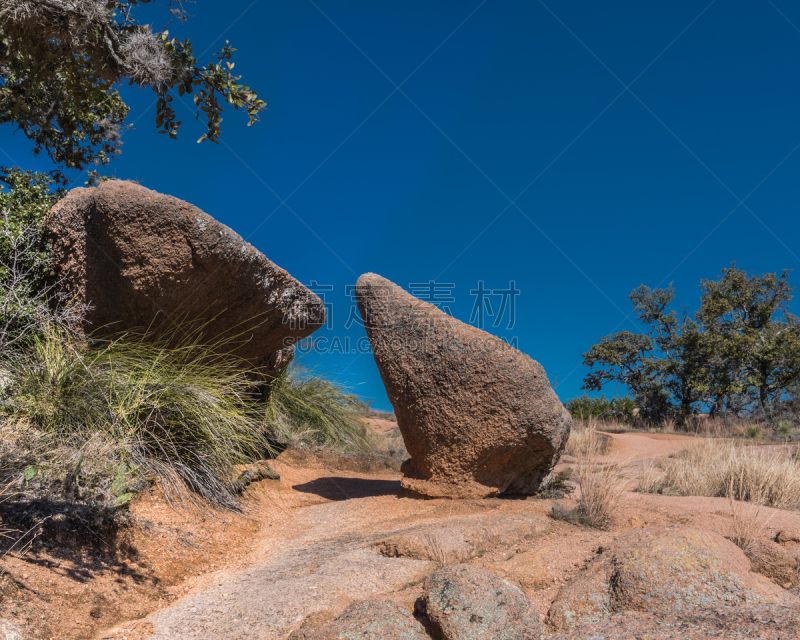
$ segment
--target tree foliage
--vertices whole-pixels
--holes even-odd
[[[630,298],[641,324],[648,328],[644,334],[636,334],[625,331],[604,337],[584,354],[584,363],[593,370],[584,379],[584,390],[599,390],[609,383],[625,384],[646,418],[655,420],[671,414],[682,418],[707,408],[712,415],[721,410],[737,414],[749,410],[765,410],[769,404],[784,399],[787,391],[800,380],[800,323],[787,307],[793,295],[786,270],[781,274],[750,275],[734,265],[723,270],[718,280],[702,280],[700,306],[693,316],[682,310],[669,309],[676,295],[672,287],[652,290],[643,285],[633,291]]]
[[[61,168],[82,169],[90,165],[103,166],[120,151],[120,135],[128,110],[117,89],[122,82],[152,90],[156,93],[156,122],[159,132],[175,138],[181,123],[172,105],[175,95],[193,94],[198,119],[203,114],[206,121],[206,131],[199,140],[218,141],[225,103],[248,114],[251,125],[266,106],[250,88],[239,83],[241,77],[233,75],[232,48],[228,42],[215,54],[215,61],[201,66],[194,56],[192,42],[169,37],[168,29],[155,32],[147,25],[140,24],[134,16],[137,7],[152,0],[4,0],[0,5],[0,124],[12,124],[32,141],[34,153],[46,152],[59,168],[53,174],[57,182],[66,183]],[[182,6],[170,4],[170,12],[183,22],[187,18]]]
[[[42,241],[42,220],[61,194],[61,190],[51,190],[52,179],[45,174],[0,167],[7,177],[8,187],[0,191],[0,352],[5,353],[9,350],[24,345],[50,327],[56,326],[68,333],[79,333],[80,320],[85,308],[68,302],[60,288],[60,283],[49,278],[50,255]]]

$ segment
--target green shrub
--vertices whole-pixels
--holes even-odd
[[[258,418],[252,414],[249,392],[252,382],[234,359],[216,355],[212,347],[191,343],[168,348],[162,343],[151,344],[127,334],[101,342],[78,343],[62,330],[54,328],[34,338],[30,349],[5,363],[11,379],[4,404],[7,412],[26,418],[45,435],[63,443],[81,443],[101,432],[116,442],[125,461],[160,478],[168,495],[182,495],[185,486],[212,503],[233,507],[235,466],[264,456],[268,447]]]
[[[573,419],[586,420],[593,418],[601,420],[614,420],[633,424],[635,404],[631,398],[625,397],[606,399],[604,395],[595,398],[585,395],[568,400],[566,406]]]
[[[778,424],[777,431],[778,435],[784,438],[788,441],[792,437],[794,429],[791,423],[787,420],[783,420]]]
[[[7,416],[24,419],[55,445],[81,446],[99,434],[116,444],[115,457],[147,475],[158,477],[168,496],[187,497],[186,488],[213,504],[234,508],[239,473],[235,467],[270,455],[274,441],[294,443],[300,433],[305,435],[315,444],[346,450],[367,449],[365,429],[359,418],[362,406],[359,400],[322,376],[308,374],[294,364],[273,382],[265,405],[253,401],[253,375],[236,358],[224,356],[224,344],[202,344],[189,340],[175,344],[170,339],[150,342],[129,333],[102,340],[79,341],[62,329],[52,326],[41,335],[34,336],[26,350],[6,355],[3,364],[10,382],[3,392],[3,407]]]
[[[82,307],[68,305],[58,289],[59,283],[48,280],[51,257],[42,239],[42,222],[47,213],[64,191],[51,191],[52,179],[47,174],[0,168],[6,175],[7,184],[0,192],[0,352],[19,348],[34,335],[43,332],[48,325],[56,324],[74,332],[78,329],[83,311]]]
[[[306,441],[312,444],[326,446],[345,451],[364,451],[370,448],[367,439],[365,426],[361,419],[364,412],[364,403],[326,377],[314,373],[294,364],[272,382],[268,390],[263,418],[266,429],[272,439],[289,444]]]

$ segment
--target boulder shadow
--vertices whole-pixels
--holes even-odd
[[[300,492],[313,494],[326,499],[337,501],[396,494],[402,491],[400,480],[382,480],[331,476],[319,478],[302,484],[294,485],[293,489]]]

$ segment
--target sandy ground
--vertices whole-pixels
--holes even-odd
[[[701,439],[693,436],[665,433],[642,433],[638,432],[617,434],[600,432],[610,438],[610,445],[608,453],[600,460],[615,462],[630,462],[666,456],[701,441]]]
[[[374,418],[364,418],[361,420],[377,433],[385,435],[398,428],[397,422]]]
[[[230,565],[186,581],[186,596],[141,620],[125,623],[98,634],[96,638],[219,639],[282,640],[306,620],[326,619],[337,614],[352,600],[368,597],[383,597],[398,600],[411,607],[421,592],[420,581],[436,567],[429,561],[381,557],[374,548],[376,541],[423,524],[447,525],[475,517],[541,516],[549,512],[551,501],[499,499],[468,501],[422,500],[409,497],[400,490],[398,473],[391,471],[365,473],[336,467],[336,459],[311,456],[283,456],[275,465],[282,475],[281,483],[262,483],[252,499],[265,517],[248,556]],[[526,551],[538,551],[548,580],[529,595],[543,617],[563,584],[569,581],[596,552],[620,533],[635,528],[678,524],[732,535],[731,505],[722,498],[673,497],[626,492],[614,526],[611,531],[599,531],[547,519],[547,529],[494,548],[469,561],[491,570],[502,569],[504,561]],[[606,459],[636,465],[637,461],[667,455],[698,441],[694,437],[666,434],[611,434],[612,441]],[[763,508],[760,515],[766,523],[761,535],[767,538],[782,529],[800,529],[799,513]]]

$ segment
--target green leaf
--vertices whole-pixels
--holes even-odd
[[[119,508],[123,507],[127,505],[131,502],[135,495],[134,493],[125,493],[116,498],[113,504],[113,508]]]
[[[25,468],[23,473],[24,479],[26,484],[36,477],[38,473],[38,468],[32,465]]]

